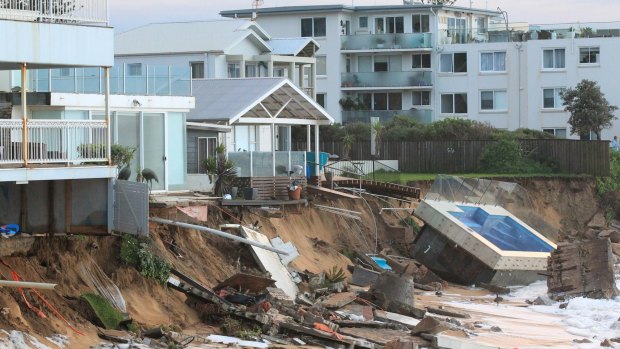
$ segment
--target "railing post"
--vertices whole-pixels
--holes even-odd
[[[21,94],[21,102],[23,118],[22,127],[23,127],[22,134],[22,142],[23,162],[24,166],[28,166],[28,144],[27,113],[27,81],[26,77],[27,73],[26,69],[28,64],[24,63],[21,66],[21,87],[22,85]]]
[[[104,67],[105,79],[106,88],[105,89],[105,109],[106,131],[106,157],[108,161],[108,165],[112,166],[111,151],[111,133],[110,110],[110,92],[109,73],[110,67]]]
[[[171,96],[172,96],[172,70],[171,66],[168,66],[168,95]]]

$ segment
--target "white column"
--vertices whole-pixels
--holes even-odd
[[[306,149],[309,153],[312,150],[311,145],[311,126],[309,125],[307,125],[307,145]]]
[[[312,99],[316,100],[316,80],[317,70],[316,63],[312,63],[314,64],[311,64],[311,72],[310,76],[309,83],[311,90],[311,94],[309,95],[313,98]]]
[[[315,136],[314,134],[315,142],[315,164],[315,171],[319,178],[319,187],[320,185],[320,168],[319,163],[320,163],[319,142],[319,126],[317,123],[315,126]]]
[[[295,63],[293,62],[292,61],[289,65],[289,72],[288,76],[289,80],[293,83],[295,83]]]
[[[298,77],[299,79],[298,86],[303,90],[305,86],[304,75],[304,69],[305,65],[301,64],[299,66]]]
[[[106,127],[107,137],[106,156],[108,160],[108,164],[112,167],[111,150],[112,141],[111,134],[111,129],[110,106],[110,67],[104,67],[105,79],[105,113]]]
[[[270,60],[270,61],[267,62],[267,76],[270,77],[274,77],[274,62]]]
[[[27,119],[28,121],[27,112],[27,72],[26,70],[27,66],[26,62],[21,65],[21,96],[22,118],[23,122],[22,124],[23,128],[22,133],[22,146],[23,160],[24,166],[28,166],[28,138]]]
[[[241,78],[245,78],[246,77],[245,74],[246,68],[245,70],[246,64],[245,59],[242,59],[240,62],[240,76]]]
[[[276,175],[275,166],[276,155],[275,157],[276,145],[276,140],[275,127],[275,123],[272,119],[271,129],[272,143],[272,174],[275,178]]]

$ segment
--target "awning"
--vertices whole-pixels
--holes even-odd
[[[334,119],[315,101],[298,87],[285,78],[241,78],[237,79],[209,79],[193,81],[193,94],[196,100],[196,108],[191,111],[188,116],[188,121],[216,123],[224,121],[227,125],[240,124],[269,125],[273,124],[288,125],[328,125],[333,123]]]

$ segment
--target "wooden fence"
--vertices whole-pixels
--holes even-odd
[[[485,148],[496,142],[491,140],[486,141],[478,140],[458,140],[454,141],[412,141],[382,142],[380,149],[380,159],[399,160],[399,171],[415,173],[470,173],[481,172],[480,158]],[[548,161],[556,164],[559,173],[574,174],[587,174],[597,176],[610,176],[610,150],[608,141],[586,141],[559,139],[533,139],[519,141],[524,149],[534,158],[540,161]],[[355,142],[349,153],[349,158],[356,160],[367,160],[371,158],[369,141]],[[343,155],[343,146],[341,142],[320,142],[321,151],[339,155]],[[307,148],[305,142],[294,143],[293,150],[302,150]]]

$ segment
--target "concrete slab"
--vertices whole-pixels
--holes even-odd
[[[263,269],[271,274],[272,278],[276,281],[276,286],[284,291],[287,295],[293,299],[295,299],[298,292],[298,288],[289,272],[282,263],[278,254],[274,252],[268,251],[251,245],[250,247],[256,260]],[[242,226],[237,226],[240,230],[241,235],[246,238],[266,245],[272,245],[268,237],[256,231]]]

